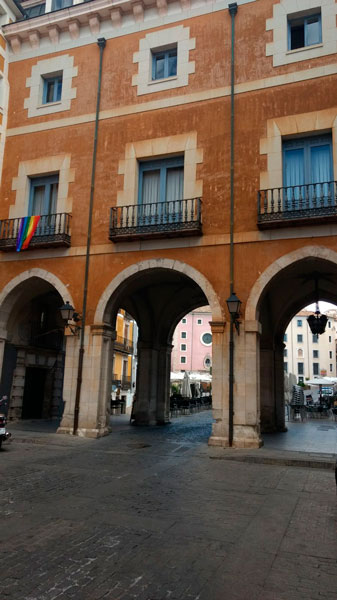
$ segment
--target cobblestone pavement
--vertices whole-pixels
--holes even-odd
[[[1,558],[0,600],[272,600],[335,600],[337,587],[336,494],[333,471],[222,460],[225,451],[207,447],[210,425],[210,413],[200,413],[191,417],[176,419],[170,428],[135,428],[115,419],[113,434],[100,440],[75,439],[51,434],[37,443],[19,437],[0,452],[0,474]]]

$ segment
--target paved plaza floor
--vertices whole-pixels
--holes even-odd
[[[113,418],[113,434],[98,441],[56,435],[50,427],[27,423],[21,429],[13,427],[13,442],[4,446],[0,454],[1,565],[0,600],[335,600],[337,586],[336,490],[333,469],[293,467],[280,460],[274,464],[258,464],[233,460],[238,452],[207,447],[211,423],[211,412],[202,412],[187,418],[179,417],[167,428],[145,428],[129,427],[125,418]],[[301,453],[272,447],[262,449],[260,456],[296,456]],[[289,439],[296,434],[291,426]]]

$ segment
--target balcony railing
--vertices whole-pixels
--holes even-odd
[[[258,228],[263,229],[277,227],[295,226],[337,221],[337,181],[331,181],[331,182],[317,183],[262,190],[258,191]]]
[[[139,239],[202,235],[201,212],[201,198],[194,198],[192,199],[178,200],[165,202],[142,204],[127,206],[115,207],[111,209],[109,239],[112,241],[126,241]]]
[[[114,348],[117,350],[128,353],[129,354],[133,354],[133,345],[132,341],[126,338],[119,336],[117,336],[114,342]]]
[[[131,389],[131,376],[124,376],[123,374],[121,382],[121,387],[124,391],[125,390]]]
[[[39,248],[63,246],[71,246],[71,240],[70,228],[71,222],[71,215],[66,213],[56,213],[58,214],[42,215],[37,228],[29,244],[28,249]],[[21,218],[0,220],[0,250],[7,251],[11,251],[16,249],[16,244]]]

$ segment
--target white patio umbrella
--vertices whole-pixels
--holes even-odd
[[[310,380],[307,380],[305,383],[309,385],[328,386],[332,386],[336,383],[329,378],[319,377],[318,378],[314,378]]]
[[[187,371],[185,371],[183,380],[182,385],[182,390],[181,392],[183,397],[191,398],[193,396],[192,395],[189,376]]]

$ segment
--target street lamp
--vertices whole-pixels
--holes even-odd
[[[242,303],[233,291],[230,296],[226,301],[228,309],[229,312],[233,323],[234,323],[236,330],[239,336],[239,329],[240,323],[239,319],[240,313],[240,308]]]
[[[317,303],[316,301],[316,308],[315,315],[311,315],[307,317],[307,321],[311,331],[314,335],[320,335],[324,333],[328,319],[329,318],[325,315],[320,314],[318,301]]]
[[[66,327],[68,327],[73,335],[77,335],[82,326],[76,325],[69,324],[69,321],[72,321],[76,323],[81,320],[81,316],[76,312],[74,308],[69,301],[65,301],[67,302],[59,308],[61,315]]]

